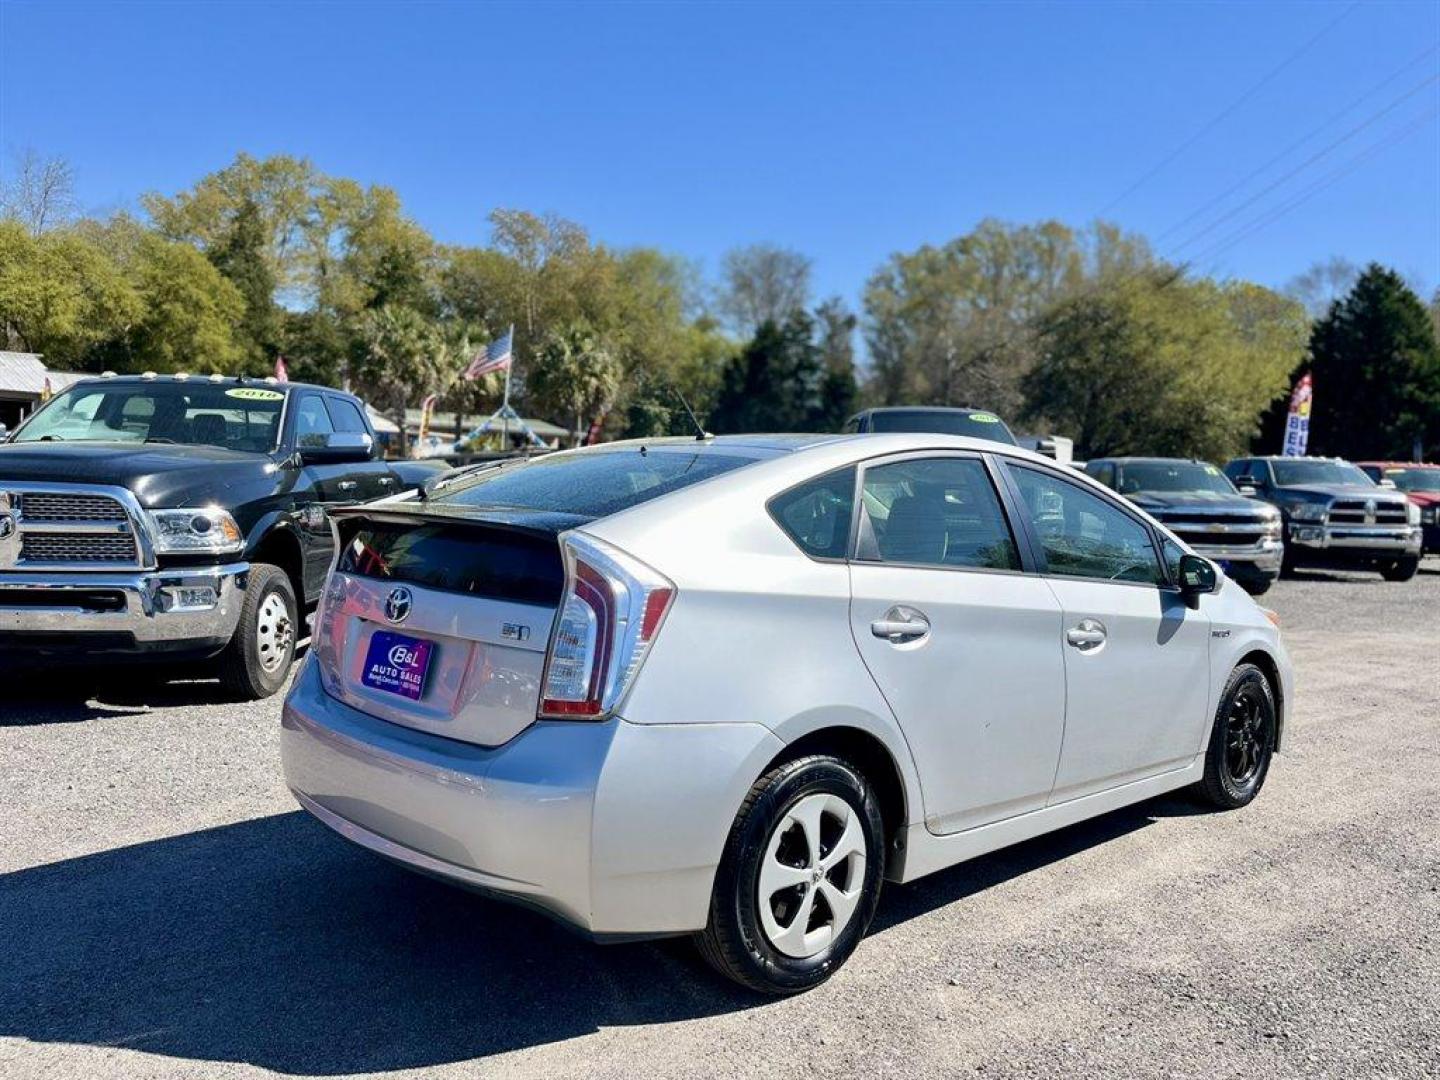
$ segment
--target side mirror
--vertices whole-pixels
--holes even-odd
[[[0,442],[6,442],[9,438],[9,433],[8,426],[2,422],[0,422]]]
[[[1396,483],[1392,480],[1388,478],[1382,478],[1377,481],[1379,487],[1392,490],[1395,490],[1397,487]]]
[[[302,464],[356,462],[370,460],[373,450],[373,440],[367,432],[332,432],[301,437],[298,449]]]
[[[1258,489],[1252,484],[1242,483],[1237,485],[1237,489],[1241,495],[1248,497],[1255,497],[1258,493]]]
[[[1196,555],[1187,553],[1180,558],[1178,577],[1182,597],[1187,606],[1193,609],[1198,607],[1200,595],[1218,593],[1220,586],[1219,573],[1215,565],[1208,560]]]
[[[1257,490],[1263,485],[1257,477],[1247,474],[1237,477],[1234,481],[1237,487],[1242,489],[1246,487]]]

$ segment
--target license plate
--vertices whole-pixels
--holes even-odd
[[[422,695],[426,675],[434,647],[433,642],[388,631],[376,631],[370,639],[362,675],[362,682],[365,686],[396,694],[417,701]]]

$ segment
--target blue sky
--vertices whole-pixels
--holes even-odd
[[[410,213],[444,242],[483,243],[486,213],[496,205],[560,212],[611,245],[653,245],[697,259],[711,273],[727,247],[768,240],[813,256],[818,291],[857,301],[865,279],[889,253],[955,237],[988,215],[1023,223],[1051,216],[1081,224],[1101,213],[1161,241],[1162,253],[1268,185],[1276,187],[1179,254],[1197,254],[1334,178],[1305,202],[1201,262],[1198,269],[1280,285],[1314,261],[1334,254],[1391,264],[1428,290],[1440,283],[1440,51],[1440,3],[1080,3],[860,5],[742,4],[77,4],[0,0],[0,154],[30,148],[72,161],[87,209],[131,208],[143,190],[177,191],[242,151],[307,155],[326,171],[396,187]],[[1318,126],[1323,130],[1185,228],[1173,227]],[[1311,164],[1305,160],[1361,124],[1363,129]]]

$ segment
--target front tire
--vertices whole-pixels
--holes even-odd
[[[884,875],[885,848],[883,824],[875,795],[862,774],[847,762],[829,755],[811,755],[781,764],[757,780],[746,797],[732,827],[716,877],[707,927],[696,939],[699,951],[720,973],[753,990],[772,995],[794,994],[816,986],[836,971],[854,950],[874,915]]]
[[[1264,673],[1255,664],[1240,664],[1232,673],[1220,698],[1206,758],[1204,775],[1195,792],[1206,802],[1219,809],[1237,809],[1253,801],[1264,783],[1277,741],[1278,719],[1273,690]]]
[[[1411,557],[1398,559],[1384,565],[1380,569],[1383,579],[1389,582],[1403,582],[1411,580],[1418,571],[1420,563],[1420,557]]]
[[[237,627],[231,641],[218,659],[220,682],[227,692],[242,700],[258,700],[271,696],[285,685],[293,662],[299,622],[298,606],[291,582],[283,570],[271,564],[257,563],[251,566]]]

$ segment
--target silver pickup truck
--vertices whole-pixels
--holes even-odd
[[[1256,495],[1279,508],[1284,519],[1284,570],[1302,567],[1375,570],[1389,581],[1408,581],[1418,570],[1423,547],[1419,507],[1409,502],[1402,492],[1379,485],[1352,463],[1332,457],[1240,457],[1225,465],[1225,473],[1242,491],[1253,489]]]

